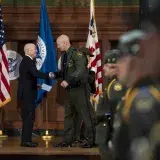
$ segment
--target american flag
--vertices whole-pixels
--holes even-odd
[[[11,101],[10,90],[10,84],[9,77],[8,66],[7,51],[5,42],[5,38],[4,27],[2,13],[2,8],[0,4],[0,55],[1,59],[0,64],[0,107],[4,106],[6,104],[10,101]]]
[[[102,74],[101,57],[100,48],[98,40],[98,36],[97,32],[95,19],[94,4],[93,0],[90,0],[90,15],[89,32],[87,42],[87,43],[86,47],[89,48],[90,52],[95,56],[91,58],[90,65],[89,65],[91,70],[94,70],[96,75],[95,79],[96,91],[95,95],[94,96],[94,101],[98,103],[99,99],[99,96],[102,91]]]

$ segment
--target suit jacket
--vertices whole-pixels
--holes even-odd
[[[48,79],[49,79],[49,74],[47,73],[43,73],[37,70],[36,66],[35,61],[30,58],[31,57],[25,56],[24,57],[20,65],[19,70],[19,79],[18,86],[17,97],[20,101],[21,100],[28,102],[30,101],[31,102],[35,101],[37,97],[37,78]]]

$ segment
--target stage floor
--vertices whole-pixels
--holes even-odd
[[[55,155],[83,155],[90,156],[88,155],[99,157],[99,153],[97,148],[85,149],[77,147],[65,148],[53,148],[52,146],[53,142],[56,143],[57,143],[61,140],[60,139],[59,137],[53,137],[53,140],[47,143],[43,140],[40,138],[33,138],[33,142],[34,141],[39,143],[39,147],[35,148],[20,147],[20,138],[18,137],[15,138],[9,137],[5,140],[1,141],[0,146],[0,155],[36,155],[40,156],[40,155],[44,156],[46,155],[50,156]]]

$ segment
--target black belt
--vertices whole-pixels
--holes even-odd
[[[108,122],[109,121],[111,117],[111,113],[105,113],[104,115],[98,116],[97,117],[97,124],[101,123],[102,122]]]
[[[73,88],[77,88],[84,85],[86,83],[78,82],[76,83],[71,84],[65,88],[67,89],[65,90],[69,90]]]

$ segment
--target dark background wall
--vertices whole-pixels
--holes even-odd
[[[2,9],[6,35],[8,49],[15,50],[23,56],[23,50],[24,44],[28,42],[32,42],[36,41],[38,33],[38,29],[40,13],[40,0],[2,0]],[[61,34],[66,34],[69,36],[74,47],[79,48],[77,47],[85,46],[87,38],[88,33],[89,17],[90,16],[89,9],[89,1],[87,0],[47,0],[47,8],[53,33],[54,41]],[[111,1],[101,0],[97,0],[96,3],[96,9],[95,7],[97,28],[100,43],[102,56],[108,49],[112,48],[116,48],[117,41],[120,35],[132,27],[132,23],[134,19],[131,21],[124,19],[124,14],[126,18],[131,15],[136,18],[138,12],[137,1],[128,4],[124,1],[117,0],[116,3]],[[51,129],[63,129],[63,119],[64,111],[63,106],[65,97],[64,90],[58,85],[59,81],[57,83],[49,94],[47,99],[48,105],[48,109],[49,113],[48,118],[49,122],[48,127]],[[16,108],[17,104],[16,100],[17,80],[13,80],[15,81],[11,81],[11,89],[12,101],[5,106],[3,112],[3,120],[4,128],[21,128],[21,120],[20,116],[17,112]],[[46,120],[45,101],[37,108],[36,115],[37,113],[36,119],[35,128],[45,128],[46,126],[45,118]],[[57,52],[57,60],[60,54]]]

